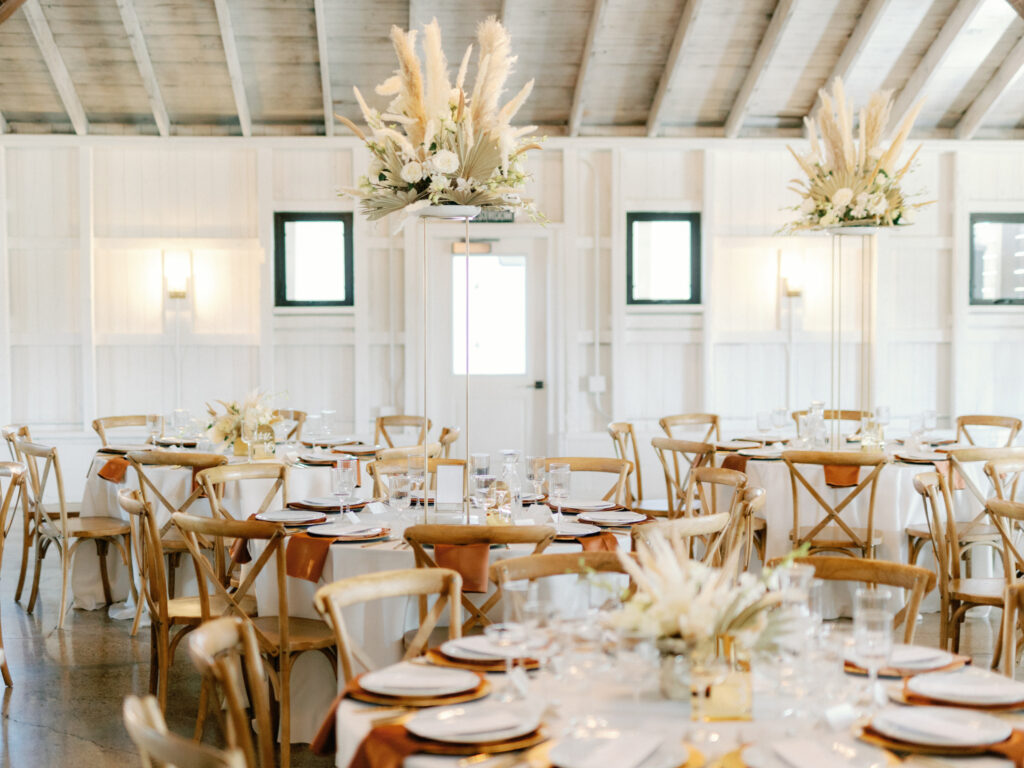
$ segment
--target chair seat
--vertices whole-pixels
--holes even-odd
[[[765,531],[767,526],[766,520],[762,518],[756,517],[751,517],[751,526],[753,531],[756,532]]]
[[[320,620],[295,617],[289,617],[289,651],[298,652],[334,646],[335,642],[334,634],[325,622]],[[251,619],[255,626],[268,640],[274,647],[281,647],[278,616],[264,616]]]
[[[949,599],[970,603],[995,606],[1002,606],[1006,581],[1001,578],[963,578],[950,580],[948,587]]]
[[[68,535],[77,538],[100,538],[130,534],[130,527],[128,523],[120,518],[102,517],[78,517],[69,520],[67,525]]]
[[[999,532],[995,526],[984,524],[975,524],[969,521],[955,523],[959,542],[997,541],[1001,538]],[[930,528],[925,527],[908,527],[905,531],[910,538],[932,539]]]
[[[55,519],[59,520],[60,516],[59,504],[53,503],[43,503],[43,510],[50,519]],[[65,509],[69,518],[80,516],[81,510],[81,503],[65,503]]]
[[[435,626],[429,635],[426,647],[431,648],[437,647],[449,640],[449,626]],[[418,629],[413,629],[404,633],[403,638],[403,650],[408,649]],[[476,624],[470,631],[466,633],[467,636],[479,634],[483,634],[483,628]]]
[[[810,541],[813,548],[859,548],[860,545],[853,541],[842,528],[835,526],[826,526],[815,535]],[[867,541],[867,528],[849,526],[855,535],[867,544],[876,546],[882,543],[882,535],[876,531],[873,535],[870,542]],[[798,529],[797,536],[790,532],[790,539],[794,541],[806,539],[807,535],[813,530],[815,526],[803,526]]]
[[[173,527],[161,536],[161,544],[166,554],[167,553],[187,552],[188,548],[183,536],[178,528]]]
[[[192,623],[199,624],[202,617],[199,595],[169,599],[167,603],[169,617],[172,623],[181,624]],[[223,615],[228,606],[227,601],[221,597],[210,595],[210,611],[212,616],[217,617]],[[240,607],[250,616],[256,612],[256,600],[254,596],[248,595],[240,601]]]

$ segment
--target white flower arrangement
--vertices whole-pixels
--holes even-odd
[[[276,420],[270,401],[272,396],[257,389],[252,391],[241,402],[216,400],[224,409],[221,414],[207,402],[207,411],[211,418],[208,428],[211,441],[215,443],[232,442],[241,438],[243,423],[248,422],[259,426],[271,426]]]
[[[531,202],[519,195],[528,178],[523,162],[527,152],[540,146],[528,137],[537,126],[511,127],[511,121],[533,89],[533,79],[499,109],[499,99],[516,58],[510,55],[510,40],[503,26],[492,16],[477,26],[479,49],[476,78],[471,92],[464,88],[473,46],[468,47],[452,86],[436,18],[424,27],[423,41],[425,72],[416,51],[417,32],[392,27],[391,36],[400,66],[393,76],[375,88],[378,95],[393,97],[384,113],[370,107],[356,87],[354,93],[371,134],[368,138],[358,126],[340,115],[335,116],[366,144],[372,155],[367,175],[360,178],[358,188],[344,191],[360,200],[364,214],[372,221],[404,208],[408,212],[429,205],[468,205],[486,207],[522,208],[533,218],[541,218]]]
[[[902,182],[912,166],[920,145],[903,166],[896,166],[910,131],[921,107],[920,101],[909,111],[888,147],[883,147],[883,137],[892,110],[892,91],[880,91],[871,95],[867,107],[860,110],[856,138],[854,134],[852,107],[847,104],[841,78],[835,78],[831,94],[821,90],[821,106],[814,118],[805,118],[811,146],[809,153],[802,155],[788,147],[808,179],[794,179],[792,189],[802,197],[801,202],[791,209],[799,212],[799,218],[783,227],[783,233],[843,226],[900,226],[912,223],[913,211],[928,202],[910,203],[902,189]]]

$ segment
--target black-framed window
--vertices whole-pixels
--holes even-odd
[[[275,307],[350,306],[354,305],[353,262],[353,214],[349,212],[275,212],[274,217],[275,247]]]
[[[970,217],[970,304],[977,305],[1024,304],[1024,213],[972,213]]]
[[[627,305],[658,304],[701,304],[701,238],[699,213],[627,212],[626,280],[627,286]]]

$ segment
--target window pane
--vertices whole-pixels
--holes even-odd
[[[343,301],[346,295],[345,276],[345,225],[343,221],[289,221],[285,223],[287,301]]]
[[[474,375],[521,375],[526,373],[526,258],[522,256],[488,256],[471,256],[470,265],[470,372]],[[466,333],[466,256],[452,256],[452,335],[453,375],[465,375]]]
[[[632,221],[632,296],[634,300],[661,301],[689,301],[692,297],[691,274],[691,222],[678,220],[657,220],[653,221]]]
[[[986,301],[1024,301],[1024,220],[1018,221],[973,221],[972,228],[973,282],[972,299]]]

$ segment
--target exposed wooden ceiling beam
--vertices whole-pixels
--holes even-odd
[[[252,122],[245,89],[244,80],[237,49],[234,31],[227,0],[214,0],[222,41],[240,125],[243,136],[248,137],[252,135]]]
[[[868,41],[892,0],[868,0],[844,48],[824,84],[826,88],[838,77],[846,82],[865,49]],[[819,94],[808,114],[812,116],[816,113],[821,104],[821,99]]]
[[[779,0],[767,28],[725,123],[725,137],[732,138],[737,136],[748,111],[759,80],[768,67],[781,39],[782,35],[792,16],[796,0]]]
[[[314,12],[317,36],[318,50],[325,130],[326,136],[335,136],[335,124],[333,104],[333,95],[331,81],[324,0],[314,0]]]
[[[1024,73],[1024,36],[1022,36],[1011,50],[998,69],[976,97],[957,124],[954,131],[957,139],[971,139],[1000,98]]]
[[[170,135],[170,121],[148,50],[140,23],[135,9],[134,0],[116,0],[121,17],[152,111],[160,135],[165,137]]]
[[[891,125],[899,125],[916,102],[920,99],[933,76],[947,55],[960,32],[969,23],[981,6],[983,0],[958,0],[933,42],[919,63],[896,99],[891,115]]]
[[[23,5],[26,0],[0,0],[0,24],[7,20],[17,9]]]
[[[1020,16],[1024,19],[1024,0],[1008,0],[1009,3]]]
[[[665,65],[656,90],[649,113],[647,123],[647,136],[653,136],[657,134],[667,96],[679,71],[679,62],[682,58],[681,54],[689,34],[693,28],[693,22],[697,15],[703,0],[686,0],[676,30]]]
[[[88,121],[65,63],[53,37],[50,27],[40,6],[38,0],[26,0],[23,7],[26,18],[66,111],[77,135],[85,135],[88,131]]]
[[[603,19],[608,4],[607,0],[594,0],[594,4],[591,14],[587,34],[575,84],[573,98],[568,120],[568,136],[574,136],[578,135],[583,113],[583,96],[588,72],[594,56],[595,41]]]

